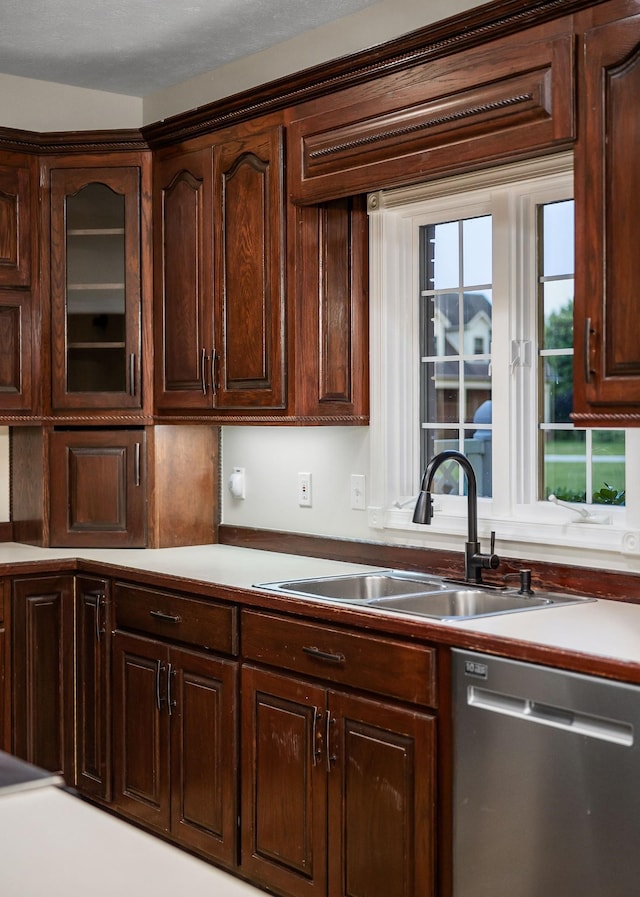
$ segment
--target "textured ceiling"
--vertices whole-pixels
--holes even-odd
[[[107,91],[132,96],[144,96],[292,38],[304,32],[373,5],[377,0],[186,0],[185,4],[172,0],[0,0],[0,73]]]

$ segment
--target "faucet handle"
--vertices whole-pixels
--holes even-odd
[[[497,569],[500,563],[500,558],[495,552],[496,533],[492,530],[490,534],[490,553],[485,556],[486,560],[483,566],[489,569]]]

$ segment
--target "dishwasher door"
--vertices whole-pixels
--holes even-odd
[[[454,743],[453,897],[632,897],[640,892],[640,687],[460,650],[453,650]]]

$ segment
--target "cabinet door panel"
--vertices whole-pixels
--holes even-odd
[[[15,292],[0,293],[0,409],[12,411],[28,411],[33,409],[32,372],[32,326],[31,297],[27,294]]]
[[[578,423],[598,423],[599,414],[603,414],[602,423],[623,426],[627,422],[637,425],[640,417],[636,407],[640,399],[640,355],[636,321],[635,291],[640,277],[640,258],[638,254],[635,224],[640,218],[640,173],[637,161],[640,144],[640,113],[637,106],[640,89],[640,14],[594,28],[585,35],[582,105],[584,109],[576,152],[576,208],[582,211],[576,216],[575,385],[574,417]]]
[[[265,133],[237,139],[216,147],[214,153],[214,194],[216,231],[215,298],[215,324],[217,363],[215,404],[220,408],[239,409],[255,406],[263,408],[283,408],[285,403],[284,360],[284,286],[282,278],[284,227],[283,160],[282,129],[277,128]]]
[[[17,166],[0,166],[0,286],[29,286],[31,279],[31,269],[32,257],[31,253],[32,229],[36,225],[30,221],[31,187],[31,176],[28,168]]]
[[[137,409],[142,407],[141,335],[141,313],[142,291],[141,168],[127,167],[66,169],[54,168],[51,172],[51,299],[52,321],[52,402],[54,409]]]
[[[119,810],[151,827],[168,833],[170,826],[169,755],[169,717],[165,709],[166,691],[163,687],[167,671],[168,648],[152,640],[116,633],[113,643],[114,801]]]
[[[317,206],[295,209],[295,269],[291,275],[296,291],[296,412],[304,416],[367,423],[369,410],[368,293],[368,223],[363,197],[352,197]]]
[[[301,681],[245,667],[242,680],[243,718],[242,815],[247,824],[243,825],[241,866],[256,881],[294,895],[324,893],[326,885],[326,769],[317,753],[319,732],[324,720],[325,694],[323,689]]]
[[[172,734],[172,832],[180,842],[232,866],[236,860],[236,821],[237,817],[236,784],[237,769],[236,752],[236,693],[237,663],[172,648],[170,657],[171,671],[170,707]]]
[[[68,784],[74,784],[73,757],[73,594],[69,577],[43,577],[15,580],[13,588],[14,725],[14,750],[18,756],[40,767],[64,775]]]
[[[76,583],[76,667],[77,711],[76,729],[77,735],[77,787],[84,793],[104,799],[110,799],[110,727],[109,723],[110,705],[109,671],[110,667],[110,604],[108,599],[107,584],[104,580],[78,576]]]
[[[329,895],[333,897],[410,897],[433,895],[434,871],[435,720],[429,716],[332,692],[329,697],[332,737],[329,752],[334,761],[329,778]]]
[[[145,545],[145,488],[143,484],[144,431],[116,431],[90,431],[78,432],[56,431],[51,434],[51,544],[58,546],[83,547],[92,546],[129,547]]]
[[[212,405],[211,378],[211,356],[213,345],[213,321],[211,267],[212,257],[211,206],[212,150],[208,149],[161,161],[156,169],[155,180],[156,211],[155,216],[157,231],[155,265],[159,275],[156,280],[156,372],[157,404],[159,408],[206,408]]]

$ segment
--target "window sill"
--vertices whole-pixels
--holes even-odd
[[[606,523],[578,523],[571,521],[547,521],[519,519],[514,517],[483,518],[480,510],[478,522],[479,537],[488,542],[491,531],[495,529],[497,546],[506,555],[513,553],[520,557],[537,557],[541,560],[547,559],[550,552],[556,557],[560,552],[569,563],[593,565],[594,554],[618,556],[622,559],[640,558],[640,532],[626,528],[618,522]],[[437,515],[429,527],[412,523],[413,507],[400,509],[369,508],[369,524],[372,528],[408,536],[413,544],[460,548],[467,535],[467,515]],[[536,550],[538,546],[544,546],[544,552]],[[604,516],[612,509],[603,509]]]

